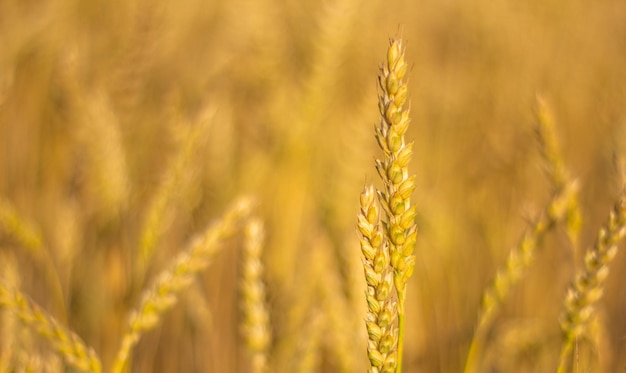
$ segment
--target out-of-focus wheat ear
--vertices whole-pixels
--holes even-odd
[[[54,318],[41,309],[34,303],[28,299],[19,291],[11,288],[2,282],[0,282],[0,306],[14,313],[26,327],[29,327],[51,344],[55,351],[62,356],[66,363],[81,371],[98,373],[101,372],[101,363],[96,353],[89,347],[74,333],[58,323]]]
[[[128,328],[124,335],[113,365],[112,373],[118,373],[122,371],[132,349],[138,342],[143,333],[155,327],[164,313],[172,307],[177,301],[179,293],[186,289],[192,282],[196,274],[207,268],[210,259],[220,250],[222,241],[233,234],[242,219],[248,216],[252,207],[252,202],[247,198],[242,198],[235,203],[225,214],[220,221],[208,228],[203,235],[194,240],[188,247],[175,258],[171,266],[162,271],[155,280],[142,294],[140,304],[135,311],[131,312],[129,319]]]
[[[138,258],[135,271],[136,283],[141,284],[145,273],[154,255],[161,236],[166,229],[166,221],[170,220],[165,216],[168,207],[176,195],[184,195],[183,180],[186,174],[191,175],[196,173],[191,171],[193,157],[202,143],[202,139],[207,132],[207,127],[212,120],[212,113],[210,118],[205,118],[199,123],[192,126],[176,126],[180,129],[179,148],[174,157],[170,160],[162,180],[148,208],[140,237]]]
[[[554,189],[558,192],[568,187],[568,183],[577,182],[570,177],[566,168],[558,138],[553,110],[546,100],[537,95],[537,104],[535,113],[537,120],[537,133],[540,146],[540,150],[545,162],[547,173],[553,185]],[[575,249],[577,245],[580,232],[582,225],[582,215],[578,198],[578,193],[573,193],[567,202],[567,209],[565,219],[565,225],[566,231]]]
[[[345,265],[336,259],[331,240],[325,232],[318,231],[313,233],[311,262],[314,270],[316,289],[316,297],[325,317],[325,324],[323,328],[324,337],[322,341],[322,348],[327,352],[326,359],[332,371],[348,373],[360,371],[364,371],[365,366],[369,365],[364,355],[358,356],[353,353],[362,347],[362,351],[366,350],[365,340],[358,337],[366,336],[361,319],[353,317],[354,313],[342,285],[340,266]],[[360,312],[363,307],[359,307]]]
[[[40,258],[43,254],[43,244],[41,236],[37,229],[28,222],[21,218],[9,202],[0,197],[0,234],[9,237],[30,253],[34,258]]]
[[[527,268],[532,264],[536,250],[547,231],[557,223],[565,219],[569,202],[577,191],[577,183],[569,183],[565,189],[554,195],[548,205],[530,230],[526,232],[516,247],[512,249],[503,268],[498,269],[495,277],[483,293],[481,308],[478,321],[465,366],[465,373],[476,372],[479,368],[480,359],[486,335],[497,313],[512,287],[519,282]]]
[[[15,315],[8,310],[0,309],[0,372],[10,372],[9,365],[15,351],[13,347],[16,339],[18,322]],[[20,278],[15,255],[9,251],[0,250],[0,260],[2,271],[0,274],[0,281],[11,287],[15,288],[19,287]]]
[[[565,222],[572,241],[575,244],[581,224],[580,209],[578,202],[578,184],[576,180],[571,180],[565,167],[557,137],[553,114],[545,102],[539,98],[536,113],[538,125],[537,132],[542,156],[555,191],[550,201],[531,229],[526,232],[516,247],[512,249],[503,268],[498,269],[495,277],[483,293],[481,308],[477,325],[469,350],[465,368],[466,373],[476,372],[479,368],[480,361],[486,335],[495,317],[511,288],[519,282],[525,271],[532,263],[535,251],[548,230],[557,224]]]
[[[561,321],[561,327],[563,334],[563,339],[557,372],[562,373],[566,372],[570,364],[572,348],[577,339],[585,333],[588,322],[595,313],[594,306],[603,295],[604,287],[604,282],[609,273],[609,264],[617,253],[618,245],[626,235],[626,188],[624,188],[621,195],[609,215],[608,223],[599,230],[595,245],[585,254],[584,267],[576,276],[566,295],[565,302],[565,311]]]
[[[371,186],[365,188],[361,195],[360,202],[361,208],[358,217],[358,229],[361,235],[360,245],[363,257],[364,272],[367,286],[365,294],[368,308],[365,321],[369,337],[367,350],[370,363],[370,372],[395,372],[397,365],[397,357],[398,330],[396,326],[396,321],[398,314],[397,304],[393,299],[393,272],[390,266],[390,260],[389,243],[385,240],[380,221],[380,211],[377,203],[375,189]]]
[[[248,349],[251,354],[252,366],[252,373],[268,372],[269,349],[271,341],[271,333],[269,309],[267,302],[265,286],[263,278],[264,267],[261,258],[265,233],[262,221],[257,218],[251,218],[247,223],[245,229],[245,239],[243,255],[243,265],[241,286],[242,300],[243,322],[241,329]]]
[[[320,348],[323,335],[325,321],[325,317],[318,308],[313,308],[309,314],[304,328],[298,336],[298,345],[296,355],[291,364],[290,371],[298,373],[309,373],[320,372],[320,367],[321,353]]]
[[[81,126],[78,132],[78,140],[87,155],[89,164],[86,170],[87,189],[91,198],[94,210],[102,221],[106,222],[118,219],[119,215],[127,207],[129,194],[129,184],[125,150],[122,138],[119,121],[112,108],[108,96],[103,92],[93,92],[79,102]]]
[[[47,281],[48,286],[55,303],[55,308],[60,314],[64,316],[66,311],[62,284],[50,253],[44,245],[41,234],[35,225],[20,215],[9,202],[0,197],[0,238],[5,236],[15,243],[28,254],[42,271]]]

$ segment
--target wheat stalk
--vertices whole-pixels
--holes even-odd
[[[608,223],[599,230],[595,245],[585,254],[584,268],[577,276],[567,292],[565,303],[565,312],[561,322],[563,336],[559,364],[556,372],[561,373],[566,372],[573,346],[578,337],[584,333],[587,324],[594,312],[594,307],[603,294],[603,284],[609,273],[609,264],[616,255],[618,248],[618,244],[626,235],[626,188],[624,188],[620,197],[610,213]]]
[[[89,347],[74,333],[58,323],[53,317],[49,315],[19,291],[12,288],[0,281],[0,305],[15,314],[21,321],[26,326],[32,329],[50,343],[55,350],[61,355],[68,364],[81,371],[99,373],[101,372],[101,363],[96,353]]]
[[[128,328],[123,338],[114,362],[112,372],[117,373],[122,372],[131,350],[138,342],[143,333],[155,327],[163,314],[175,304],[179,294],[191,284],[196,274],[204,270],[208,266],[209,261],[218,250],[222,241],[233,233],[240,220],[249,214],[252,202],[248,199],[241,199],[228,210],[219,222],[207,229],[203,235],[195,240],[182,252],[177,256],[172,265],[159,274],[152,285],[143,292],[139,307],[130,314]]]
[[[261,261],[261,257],[265,232],[262,221],[257,218],[253,218],[246,224],[245,231],[243,277],[241,285],[241,292],[243,297],[242,306],[244,318],[242,329],[246,344],[252,355],[252,371],[257,373],[268,371],[268,350],[271,340],[269,310],[266,301],[266,293],[263,281],[263,265]]]

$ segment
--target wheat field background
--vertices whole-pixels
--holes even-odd
[[[478,320],[482,294],[519,240],[550,199],[553,192],[536,135],[536,96],[543,97],[553,112],[565,167],[577,182],[582,225],[573,233],[560,224],[547,232],[523,278],[511,290],[488,331],[480,362],[480,372],[543,372],[556,370],[562,338],[560,324],[566,292],[623,186],[614,160],[626,152],[626,3],[617,0],[587,1],[328,1],[262,0],[150,2],[146,1],[9,0],[0,2],[0,282],[21,292],[93,348],[105,372],[111,371],[133,310],[142,304],[142,291],[241,196],[251,196],[250,213],[264,224],[263,249],[247,248],[242,223],[235,226],[216,253],[193,272],[177,300],[136,343],[123,370],[135,372],[251,372],[254,360],[244,336],[246,302],[267,298],[267,341],[269,372],[363,372],[368,368],[363,268],[356,225],[360,194],[365,184],[379,183],[373,160],[380,154],[373,132],[378,120],[376,77],[390,38],[401,34],[406,47],[411,123],[407,137],[415,142],[410,168],[415,175],[418,236],[415,271],[408,284],[403,372],[462,372]],[[617,252],[587,334],[575,342],[573,370],[614,373],[626,369],[626,255]],[[0,372],[75,371],[50,344],[6,306],[0,309]],[[260,289],[245,291],[246,255],[263,250],[251,273],[262,267]]]

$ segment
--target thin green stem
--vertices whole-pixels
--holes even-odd
[[[556,371],[558,373],[565,373],[569,370],[567,370],[569,364],[570,356],[573,346],[573,341],[572,339],[568,339],[564,344],[562,347],[560,355],[559,364],[559,365]]]
[[[397,360],[396,373],[402,373],[403,351],[404,340],[405,324],[405,317],[404,312],[399,310],[398,315],[398,324],[399,334],[397,348]]]

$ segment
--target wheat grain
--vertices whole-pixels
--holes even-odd
[[[251,208],[251,201],[247,199],[241,199],[228,210],[219,222],[207,229],[203,235],[192,242],[188,247],[176,257],[171,266],[160,273],[152,284],[142,294],[139,307],[130,314],[128,328],[124,336],[113,365],[112,373],[120,373],[124,367],[131,350],[138,342],[142,333],[155,327],[163,314],[175,304],[178,298],[178,294],[190,285],[195,275],[205,269],[213,255],[219,250],[221,242],[233,233],[237,225],[242,218],[247,216]]]
[[[563,340],[557,373],[566,373],[572,348],[576,339],[584,333],[587,323],[594,314],[594,307],[603,294],[604,288],[603,284],[609,273],[609,264],[616,255],[619,243],[626,235],[626,187],[609,215],[608,223],[599,230],[595,245],[585,254],[584,268],[576,277],[573,283],[568,290],[565,301],[565,312],[561,322],[561,326],[563,334]]]
[[[34,303],[26,298],[22,293],[15,289],[12,289],[7,285],[0,281],[0,305],[15,314],[25,326],[31,328],[51,344],[54,349],[61,355],[68,364],[81,371],[98,373],[101,372],[101,364],[99,359],[95,352],[82,341],[78,336],[61,325],[51,316],[41,309]]]

